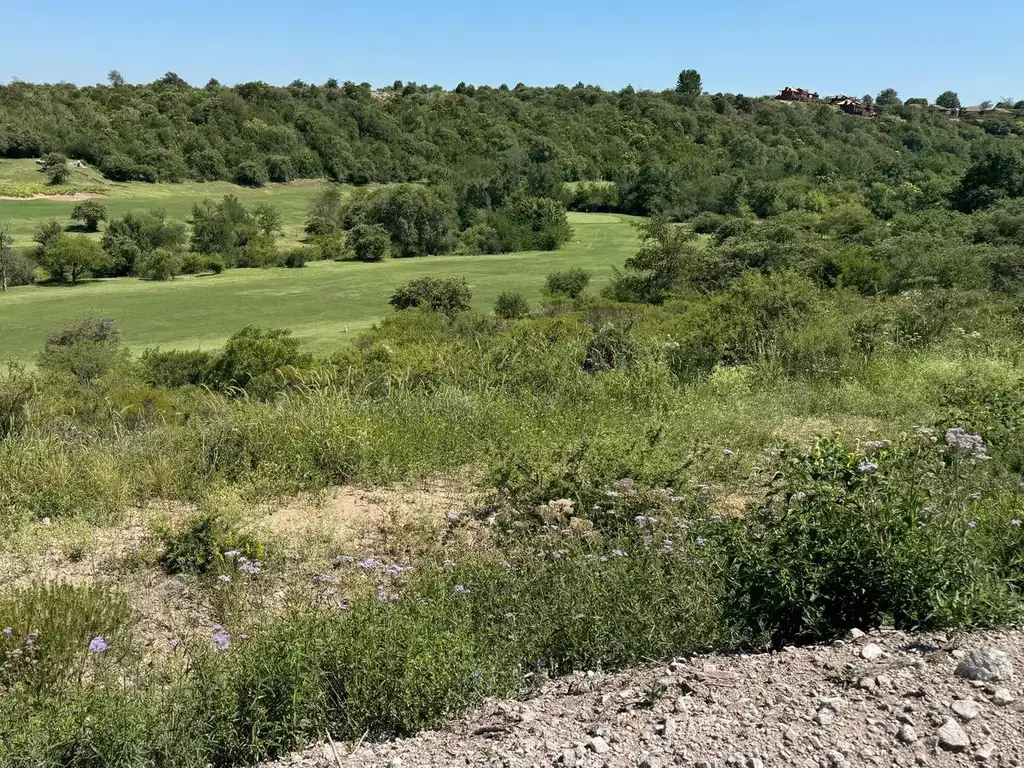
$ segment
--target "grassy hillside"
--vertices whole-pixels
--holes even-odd
[[[476,307],[488,310],[500,291],[521,290],[533,301],[539,299],[546,274],[555,269],[580,265],[594,271],[596,286],[607,280],[612,266],[620,266],[634,248],[635,236],[628,216],[604,214],[570,214],[575,233],[573,241],[558,252],[532,252],[503,255],[457,256],[391,260],[378,264],[316,262],[303,269],[232,270],[216,276],[181,277],[166,284],[129,278],[99,280],[73,287],[35,286],[13,288],[0,298],[0,357],[28,358],[41,348],[46,331],[88,314],[115,318],[129,346],[137,349],[158,345],[186,348],[217,345],[234,331],[248,324],[292,328],[319,352],[338,344],[346,325],[350,332],[367,327],[389,311],[388,298],[396,286],[423,275],[464,276],[471,283]],[[231,185],[181,185],[183,189],[226,188]],[[167,185],[142,186],[144,190],[166,193]],[[55,205],[49,201],[13,205]],[[279,204],[283,192],[277,189],[274,201]]]
[[[226,182],[190,182],[174,184],[119,183],[105,180],[92,168],[75,170],[68,184],[56,188],[46,186],[34,160],[0,160],[0,197],[17,197],[21,199],[0,199],[0,222],[8,222],[15,245],[31,244],[33,232],[40,222],[53,218],[68,226],[72,224],[69,217],[77,202],[55,199],[35,199],[25,196],[39,193],[66,194],[82,193],[99,194],[112,219],[130,211],[163,208],[170,219],[187,220],[194,204],[206,198],[219,199],[226,194],[234,194],[247,205],[257,202],[270,202],[281,212],[283,225],[282,242],[297,242],[300,238],[309,200],[321,186],[319,181],[301,181],[267,186],[259,189],[243,187]]]

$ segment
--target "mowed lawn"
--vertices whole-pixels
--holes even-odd
[[[636,249],[636,234],[629,217],[609,214],[568,214],[574,229],[574,238],[559,251],[477,256],[442,256],[392,260],[374,264],[315,262],[302,269],[229,270],[217,276],[186,276],[164,284],[128,278],[91,281],[74,287],[29,286],[14,288],[0,295],[0,360],[11,357],[28,361],[42,347],[47,331],[90,314],[115,319],[127,344],[136,351],[149,347],[208,348],[219,345],[236,330],[250,324],[293,329],[316,352],[325,352],[345,343],[346,334],[365,329],[391,311],[387,301],[396,287],[412,279],[428,275],[466,278],[472,288],[474,307],[488,311],[499,293],[506,290],[522,291],[532,303],[541,299],[545,276],[553,270],[580,265],[595,274],[591,290],[600,288]],[[267,200],[280,206],[280,186],[277,195]],[[34,205],[27,201],[18,201],[15,206]],[[0,207],[0,221],[7,210]],[[48,200],[40,204],[59,205]]]
[[[185,221],[190,218],[193,205],[205,199],[219,200],[226,194],[236,195],[246,206],[265,201],[276,207],[282,215],[282,245],[300,241],[310,199],[323,187],[323,182],[310,180],[271,185],[257,189],[242,187],[226,182],[166,184],[120,183],[106,181],[93,169],[75,170],[69,183],[58,191],[67,192],[103,193],[96,199],[106,207],[110,218],[116,218],[129,211],[164,210],[168,218]],[[73,225],[69,217],[77,202],[59,200],[26,198],[12,200],[0,199],[0,223],[8,224],[15,245],[31,245],[34,232],[41,222],[54,218],[67,228]],[[33,160],[0,160],[0,196],[4,194],[5,185],[18,186],[22,180],[39,173]]]

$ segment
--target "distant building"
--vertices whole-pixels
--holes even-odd
[[[783,101],[802,102],[819,102],[820,98],[818,93],[812,92],[802,88],[797,88],[787,87],[782,89],[776,98]]]
[[[838,97],[830,99],[830,103],[837,107],[843,112],[850,115],[865,117],[872,117],[874,112],[871,106],[857,99],[845,97]]]

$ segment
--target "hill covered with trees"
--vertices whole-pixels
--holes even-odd
[[[807,205],[808,195],[859,193],[883,208],[894,200],[922,208],[946,202],[969,167],[1000,142],[1014,142],[1019,125],[971,126],[929,108],[922,98],[902,101],[891,88],[878,95],[874,120],[845,115],[827,104],[785,104],[772,99],[700,92],[697,72],[673,91],[606,91],[594,86],[489,88],[461,85],[452,92],[411,83],[375,91],[367,85],[295,82],[283,88],[256,82],[227,87],[212,80],[203,88],[192,87],[172,73],[148,85],[129,85],[113,72],[110,86],[39,85],[17,82],[0,88],[0,157],[38,157],[55,151],[88,162],[114,180],[170,181],[228,179],[252,185],[318,176],[354,184],[426,181],[453,189],[463,209],[498,207],[521,190],[534,197],[563,197],[566,182],[615,182],[571,185],[570,206],[685,218],[701,212],[730,213],[745,205],[761,216]]]

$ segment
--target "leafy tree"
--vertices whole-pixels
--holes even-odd
[[[8,285],[9,276],[13,269],[14,252],[8,224],[0,224],[0,292],[6,292]]]
[[[983,100],[979,105],[980,109],[987,111],[992,109],[994,105],[991,100]]]
[[[937,96],[935,103],[939,106],[948,109],[958,109],[961,107],[961,103],[958,94],[950,89]]]
[[[360,224],[379,225],[388,232],[392,247],[392,255],[398,258],[448,253],[453,245],[453,233],[457,226],[454,207],[434,190],[421,185],[405,184],[357,192],[345,207],[343,217],[345,229],[349,230]]]
[[[172,280],[178,275],[182,273],[183,267],[183,257],[182,252],[163,248],[158,248],[142,255],[137,266],[137,274],[143,278],[156,281]]]
[[[574,267],[566,270],[553,272],[547,276],[545,285],[547,293],[554,296],[566,296],[574,300],[579,298],[583,294],[591,279],[591,273],[579,267]]]
[[[698,274],[697,262],[701,257],[701,247],[695,242],[696,235],[687,228],[671,224],[665,217],[654,217],[635,224],[640,236],[640,250],[624,262],[627,274],[618,274],[608,290],[609,294],[620,300],[661,304],[670,297],[683,291],[687,282]]]
[[[108,74],[107,79],[111,87],[117,88],[121,87],[126,83],[120,72],[116,69],[112,69]]]
[[[701,94],[703,88],[701,76],[695,69],[687,69],[680,72],[676,84],[676,92],[685,95],[697,96]]]
[[[542,250],[547,251],[556,250],[571,238],[572,230],[563,205],[560,201],[548,198],[518,197],[489,217],[489,221],[497,231],[503,245],[502,251]]]
[[[513,291],[504,291],[499,294],[494,305],[494,312],[497,317],[507,320],[513,320],[522,318],[529,315],[530,309],[528,302],[522,293]]]
[[[99,222],[107,220],[107,212],[105,206],[93,199],[89,199],[76,205],[71,214],[71,220],[83,221],[88,232],[98,232]]]
[[[386,256],[391,246],[390,238],[386,229],[376,224],[358,224],[348,232],[348,245],[356,260],[366,262],[375,262],[383,260]]]
[[[255,160],[244,160],[237,165],[233,174],[233,180],[238,184],[243,186],[258,187],[264,186],[269,179],[266,166]]]
[[[39,358],[39,368],[46,372],[73,376],[81,385],[88,385],[127,361],[128,353],[121,343],[119,332],[113,320],[94,317],[89,317],[47,335],[44,349]]]
[[[102,269],[107,258],[98,241],[82,236],[71,236],[62,234],[45,249],[39,262],[55,281],[70,282],[73,286],[81,279],[95,270]]]
[[[889,108],[896,109],[903,105],[902,101],[894,88],[886,88],[879,93],[875,99],[874,104],[880,108]]]
[[[311,362],[311,356],[301,351],[301,341],[293,336],[291,330],[279,329],[264,330],[254,326],[247,326],[231,336],[225,344],[222,354],[215,364],[211,373],[215,385],[228,390],[239,389],[257,397],[268,397],[279,391],[287,381],[289,373],[308,366]]]
[[[267,203],[256,203],[252,210],[252,216],[259,231],[264,235],[269,237],[281,232],[281,215],[278,209]]]
[[[183,223],[167,219],[163,210],[155,210],[145,213],[129,212],[117,219],[110,221],[102,237],[102,246],[108,257],[107,274],[111,276],[124,276],[136,274],[138,263],[156,249],[178,252],[183,251],[186,240],[186,230]]]
[[[1020,150],[1015,147],[1007,145],[999,145],[971,166],[952,195],[952,199],[957,208],[965,212],[969,212],[990,206],[1004,198],[1016,198],[1024,196],[1024,159]]]
[[[287,182],[295,178],[295,172],[291,161],[287,156],[275,155],[267,158],[267,175],[270,182],[281,183]]]
[[[342,201],[340,192],[338,187],[334,185],[327,185],[311,200],[304,231],[309,235],[317,237],[336,233],[342,229]]]
[[[425,307],[451,316],[470,309],[471,291],[465,278],[440,278],[427,276],[410,281],[396,290],[391,297],[389,303],[398,310],[420,307]]]
[[[191,221],[192,227],[191,248],[196,252],[209,255],[221,254],[234,261],[237,266],[267,266],[277,262],[275,237],[280,225],[280,217],[275,208],[265,204],[258,204],[250,211],[234,195],[227,195],[219,202],[205,200],[193,206]]]
[[[60,223],[55,220],[46,220],[38,225],[33,235],[34,240],[37,244],[37,256],[41,256],[63,233],[63,228]]]
[[[58,153],[50,153],[44,156],[42,166],[42,170],[47,176],[48,180],[51,185],[59,185],[65,183],[70,176],[70,169],[68,165],[68,159],[64,154]]]

